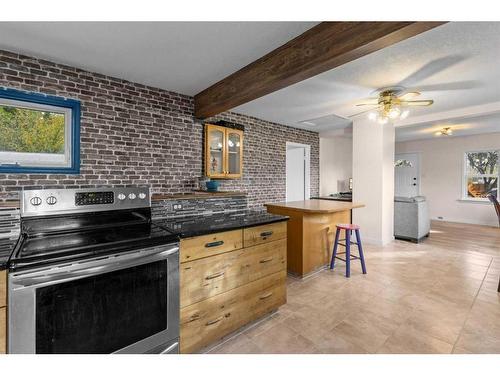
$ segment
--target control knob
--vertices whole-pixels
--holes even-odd
[[[57,198],[54,196],[49,196],[46,200],[46,202],[50,205],[55,205],[53,204],[57,203]]]
[[[141,199],[145,199],[146,198],[146,194],[144,193],[139,193],[138,197]]]
[[[134,200],[136,197],[137,196],[133,193],[130,193],[128,196],[128,197],[130,200]]]
[[[42,199],[39,197],[36,196],[30,199],[30,203],[34,206],[38,206],[42,203]]]
[[[117,197],[118,197],[118,199],[122,201],[126,198],[125,194],[121,193],[119,193]]]

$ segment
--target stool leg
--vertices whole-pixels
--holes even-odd
[[[366,269],[363,251],[362,248],[361,240],[359,230],[357,229],[355,230],[359,253],[362,269],[363,274],[367,274]]]
[[[345,234],[346,238],[346,277],[349,278],[350,276],[350,248],[351,236],[351,232],[350,230],[346,230]]]
[[[333,248],[331,261],[330,264],[330,269],[333,269],[336,255],[337,255],[338,243],[340,231],[339,227],[338,229],[337,227],[336,232],[335,239]]]

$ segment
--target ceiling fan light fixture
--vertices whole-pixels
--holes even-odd
[[[397,107],[391,107],[387,113],[387,117],[393,120],[394,120],[400,117],[401,114],[401,110]]]
[[[377,116],[378,117],[376,113],[374,112],[370,112],[368,115],[368,119],[373,120],[371,121],[377,120]]]
[[[434,134],[437,136],[442,136],[440,135],[448,136],[453,134],[451,127],[445,127]]]

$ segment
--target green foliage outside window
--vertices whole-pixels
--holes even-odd
[[[64,141],[65,121],[64,114],[0,105],[0,151],[34,153],[48,153],[63,154],[65,148]]]

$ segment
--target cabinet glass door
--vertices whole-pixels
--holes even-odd
[[[207,166],[209,171],[208,175],[224,175],[224,159],[223,155],[224,145],[224,138],[225,134],[223,130],[215,128],[211,128],[208,133],[209,160],[207,160],[208,165]]]
[[[227,130],[228,134],[227,141],[227,173],[230,175],[241,175],[241,162],[242,144],[242,140],[241,133],[237,131],[231,130]]]

